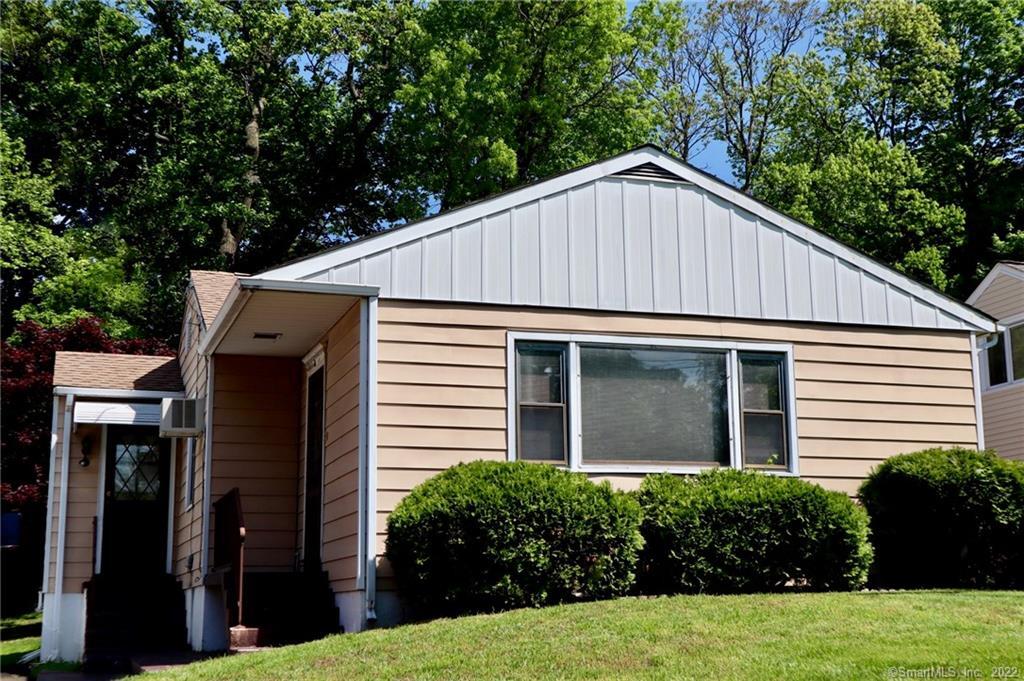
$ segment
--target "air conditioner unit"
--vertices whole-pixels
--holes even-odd
[[[201,398],[166,398],[162,399],[160,430],[160,437],[187,437],[199,435],[203,430],[205,399]]]

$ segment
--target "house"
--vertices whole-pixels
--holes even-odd
[[[1011,459],[1024,460],[1024,262],[1003,261],[996,264],[967,300],[969,304],[997,319],[1003,329],[987,338],[980,359],[982,382],[982,417],[987,446],[993,448],[1001,455]]]
[[[50,536],[44,585],[44,658],[74,659],[117,643],[220,649],[240,615],[276,641],[393,623],[402,612],[383,551],[387,514],[412,487],[452,464],[477,459],[520,459],[562,466],[631,489],[652,470],[687,474],[718,466],[752,468],[806,479],[852,495],[872,467],[891,455],[934,445],[982,446],[975,337],[999,330],[990,317],[916,282],[649,146],[251,276],[192,272],[177,359],[59,353],[55,373]],[[194,429],[161,438],[161,401],[167,397]],[[244,566],[236,558],[244,526]]]

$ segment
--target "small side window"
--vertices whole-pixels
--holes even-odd
[[[787,402],[784,356],[764,353],[739,353],[741,379],[742,447],[744,466],[756,467],[789,468],[787,416],[785,406]]]
[[[521,342],[516,345],[517,398],[517,449],[520,459],[567,464],[567,426],[568,414],[566,394],[566,345],[558,343],[535,343]]]
[[[987,351],[988,379],[988,386],[994,386],[999,385],[1007,382],[1008,373],[1007,372],[1005,346],[1005,336],[1001,333],[996,336],[996,341]]]
[[[1024,380],[1024,323],[1010,328],[1008,333],[1010,341],[1011,359],[1013,380]]]

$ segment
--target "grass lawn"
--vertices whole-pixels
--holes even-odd
[[[40,647],[41,641],[40,637],[27,637],[8,640],[5,638],[0,637],[0,670],[8,671],[15,665],[22,656]]]
[[[1024,592],[929,591],[913,592],[728,596],[688,596],[648,599],[626,599],[439,621],[351,635],[334,636],[312,643],[214,659],[147,676],[147,681],[186,679],[202,681],[248,679],[459,679],[614,678],[720,679],[778,678],[793,679],[848,678],[885,679],[892,667],[908,670],[938,667],[978,671],[976,678],[990,678],[995,667],[1015,665],[1024,679]]]
[[[33,625],[39,625],[42,621],[42,611],[32,611],[19,615],[10,617],[0,618],[0,632],[13,628],[23,627]]]

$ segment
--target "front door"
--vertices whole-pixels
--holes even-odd
[[[169,439],[159,438],[156,427],[136,426],[108,426],[102,557],[102,573],[130,572],[136,575],[159,574],[166,571],[167,524],[168,508]]]
[[[306,570],[320,571],[320,550],[322,505],[323,441],[324,419],[324,369],[322,366],[309,374],[307,381],[306,448],[306,468],[304,501],[303,564]]]

